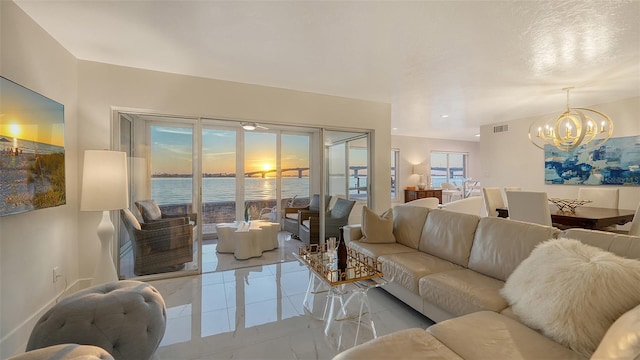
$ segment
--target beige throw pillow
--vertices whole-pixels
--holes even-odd
[[[368,243],[395,243],[396,241],[393,232],[393,209],[388,210],[380,216],[365,206],[363,208],[361,229],[362,231],[363,237],[359,242]]]
[[[584,244],[577,240],[562,238],[546,241],[538,245],[508,278],[501,292],[521,321],[530,327],[541,330],[545,335],[587,357],[593,353],[608,329],[620,316],[640,303],[640,261],[620,257],[598,248]]]

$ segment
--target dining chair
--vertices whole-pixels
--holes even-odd
[[[505,205],[501,190],[499,187],[483,187],[482,189],[486,212],[488,217],[497,217],[498,215],[496,208],[505,208]]]
[[[584,205],[586,207],[594,207],[605,208],[618,209],[619,205],[619,189],[615,188],[589,187],[580,187],[578,191],[578,200],[591,200],[591,202]]]
[[[545,192],[513,191],[507,191],[506,194],[509,207],[509,217],[511,220],[515,220],[544,225],[552,226],[552,222],[547,193]]]
[[[521,187],[504,187],[503,189],[504,193],[504,197],[503,198],[505,202],[505,207],[508,207],[508,199],[506,199],[506,192],[509,191],[521,191]]]

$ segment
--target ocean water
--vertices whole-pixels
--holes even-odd
[[[161,205],[171,204],[190,203],[192,195],[192,178],[152,178],[152,197]],[[231,177],[217,177],[215,178],[204,178],[202,184],[202,202],[235,201],[236,187],[236,179]],[[245,178],[245,191],[247,200],[254,200],[275,199],[276,189],[276,178]],[[294,196],[303,197],[309,197],[309,180],[306,176],[302,178],[286,177],[282,179],[282,198],[289,198]]]
[[[156,200],[159,205],[191,203],[192,191],[192,178],[152,178],[151,185],[152,198]],[[226,201],[235,201],[236,187],[236,179],[231,177],[216,177],[212,178],[204,178],[202,185],[202,203]],[[276,189],[276,178],[245,178],[245,192],[247,200],[256,200],[275,199]],[[309,197],[309,180],[306,176],[302,178],[292,177],[282,177],[282,199],[290,198],[294,196],[303,197]],[[355,187],[357,183],[356,179],[350,177],[351,194],[357,194]],[[366,178],[360,177],[358,186],[367,187]]]

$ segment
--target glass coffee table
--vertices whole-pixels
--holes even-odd
[[[325,245],[312,245],[308,247],[302,247],[294,255],[299,261],[310,269],[309,283],[303,303],[304,310],[311,316],[325,322],[324,331],[326,337],[336,350],[341,351],[377,337],[367,294],[369,289],[383,285],[388,282],[383,276],[380,263],[375,259],[360,253],[352,249],[347,249],[348,264],[345,271],[339,271],[337,264],[337,255],[335,251],[327,250]]]

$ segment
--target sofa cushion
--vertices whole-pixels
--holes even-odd
[[[467,360],[507,359],[511,360],[528,359],[563,360],[582,359],[586,358],[557,343],[532,329],[510,318],[491,311],[482,311],[443,321],[431,326],[426,330],[443,344],[460,356]]]
[[[376,259],[381,256],[386,255],[400,253],[413,252],[417,252],[417,250],[411,248],[401,244],[395,243],[371,244],[369,243],[363,243],[359,241],[352,241],[347,243],[348,247],[349,247],[365,255]]]
[[[420,251],[412,251],[414,252],[401,253],[379,256],[379,260],[382,264],[382,271],[385,278],[390,279],[406,288],[414,293],[419,294],[419,280],[424,276],[444,271],[460,269],[460,266],[450,262]]]
[[[160,209],[158,205],[155,200],[142,200],[140,201],[136,201],[135,204],[142,216],[145,222],[159,220],[163,217]]]
[[[366,206],[363,206],[361,229],[363,237],[359,242],[366,243],[395,243],[396,241],[393,232],[393,209],[389,209],[380,216]]]
[[[513,271],[531,252],[536,245],[551,238],[555,238],[559,231],[555,228],[536,224],[513,221],[507,219],[491,217],[485,217],[479,221],[469,259],[468,268],[494,278],[505,281]]]
[[[400,357],[404,359],[447,360],[463,360],[459,356],[454,353],[423,329],[413,328],[399,331],[379,337],[356,347],[343,351],[333,358],[333,360],[364,359],[395,359]]]
[[[617,319],[607,331],[604,337],[593,354],[592,359],[640,359],[640,304],[633,309],[627,312]]]
[[[122,221],[131,225],[131,227],[137,230],[141,230],[141,226],[137,219],[130,210],[125,208],[121,210],[122,220]]]
[[[540,329],[544,334],[586,356],[590,356],[602,339],[606,331],[617,318],[640,303],[640,261],[622,258],[598,248],[584,244],[577,240],[561,238],[544,242],[535,248],[527,259],[523,261],[508,279],[501,293],[506,297],[514,312],[525,324],[535,329]]]
[[[432,274],[424,277],[419,280],[419,292],[421,297],[454,315],[459,316],[483,310],[487,310],[499,312],[508,306],[507,302],[500,293],[500,289],[504,286],[504,282],[478,273],[468,269],[462,269]]]
[[[480,218],[474,215],[446,211],[438,209],[430,210],[423,227],[418,250],[428,253],[457,264],[466,267],[468,263],[470,252],[474,238],[474,234]]]
[[[585,244],[601,248],[614,254],[628,258],[640,259],[640,237],[621,234],[610,232],[573,228],[564,231],[557,236],[560,237],[575,239]]]
[[[429,209],[425,207],[412,206],[404,204],[404,205],[394,207],[393,230],[394,235],[397,242],[417,250],[419,244],[422,231]]]

